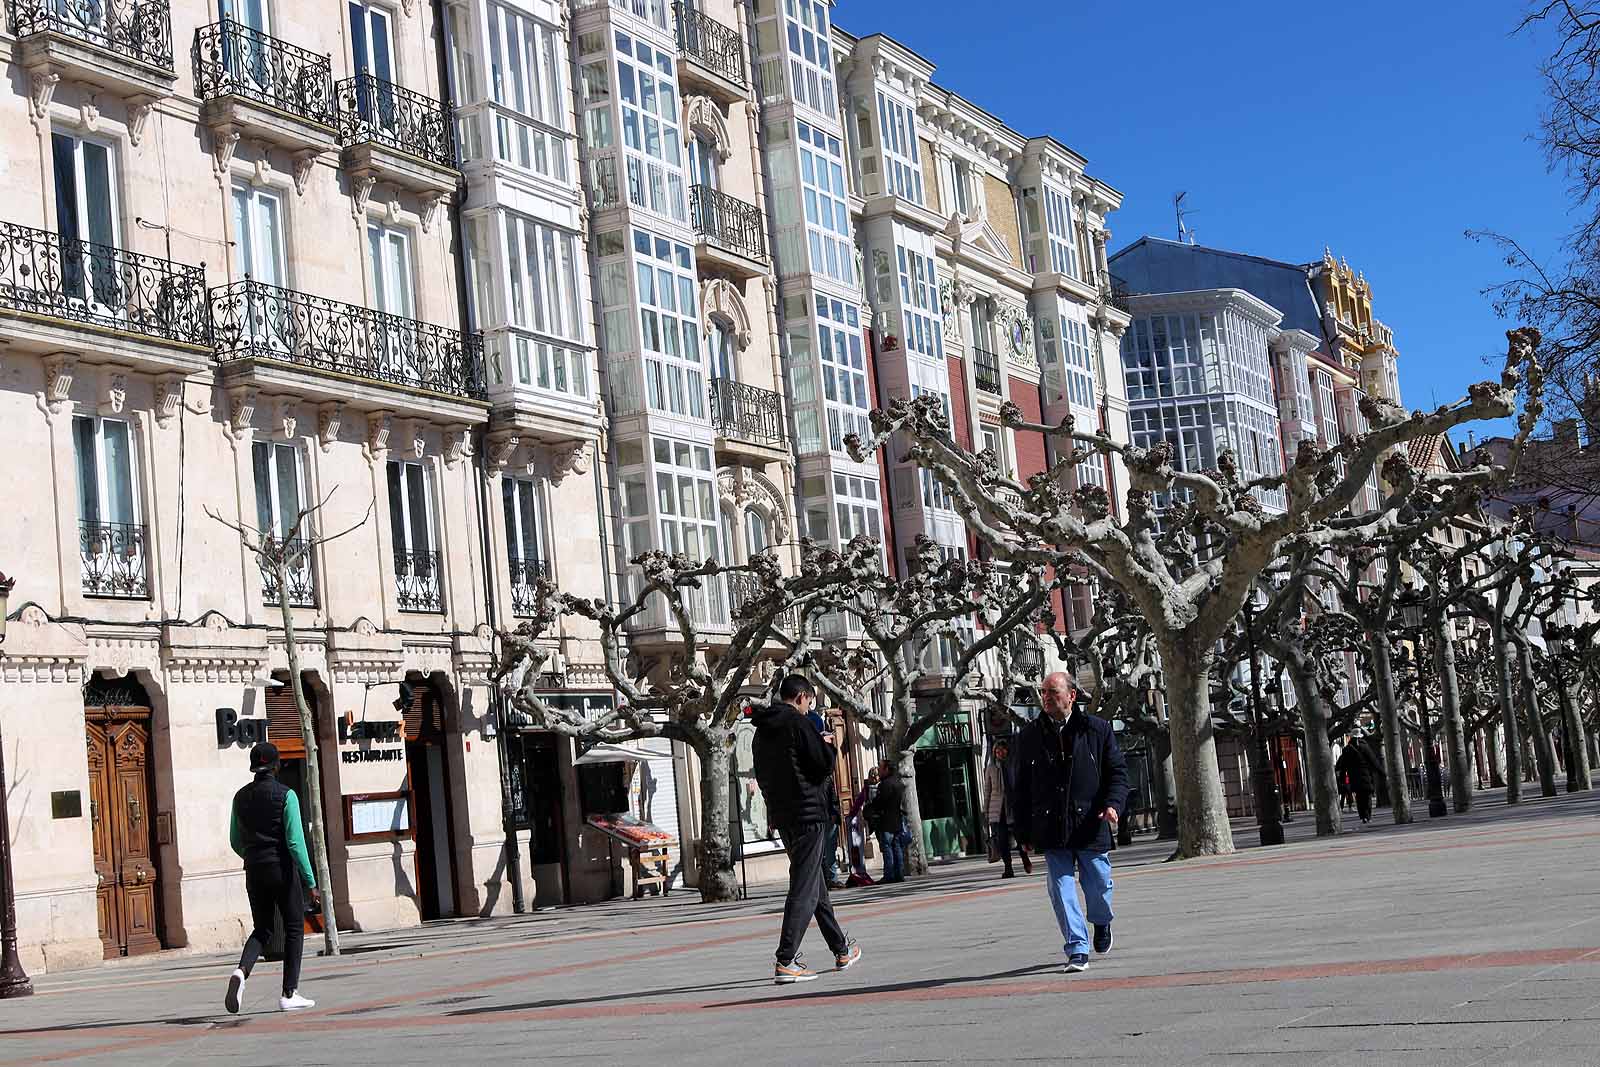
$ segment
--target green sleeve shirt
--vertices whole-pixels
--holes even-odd
[[[291,855],[299,871],[304,885],[308,888],[315,888],[316,882],[305,841],[297,795],[291,790],[286,793],[284,807],[285,838]],[[242,858],[245,853],[243,834],[236,807],[230,811],[230,844],[234,852]]]

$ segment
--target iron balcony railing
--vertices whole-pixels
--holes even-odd
[[[733,572],[726,575],[732,612],[733,624],[736,628],[743,624],[748,614],[753,613],[755,606],[768,595],[761,582],[751,574],[743,572]],[[774,620],[774,625],[792,634],[797,628],[799,616],[797,608],[789,607],[778,613]]]
[[[195,88],[202,101],[233,94],[310,121],[332,128],[336,126],[331,59],[273,37],[225,16],[220,22],[200,27],[196,32],[193,54]]]
[[[709,385],[709,396],[713,424],[723,437],[781,448],[785,446],[786,436],[782,400],[779,393],[720,378],[711,378]]]
[[[216,355],[219,362],[248,358],[277,360],[377,381],[475,399],[486,398],[482,336],[248,280],[210,289]]]
[[[1001,367],[999,355],[977,347],[973,348],[973,361],[975,380],[978,389],[997,395],[1002,393]]]
[[[681,53],[741,87],[748,87],[743,43],[737,31],[680,1],[673,4],[676,20],[678,45]]]
[[[203,269],[82,240],[70,235],[0,222],[0,307],[134,334],[210,347],[210,317]]]
[[[693,185],[690,190],[690,212],[695,231],[710,242],[750,259],[764,264],[768,262],[764,224],[761,213],[755,206],[704,185]]]
[[[537,584],[542,579],[548,580],[552,571],[546,561],[534,558],[526,559],[511,557],[508,562],[511,586],[513,615],[517,617],[530,617],[535,613]]]
[[[146,529],[142,524],[114,523],[80,520],[80,558],[82,591],[86,596],[110,598],[149,599]]]
[[[317,596],[313,572],[310,546],[298,537],[282,543],[290,562],[287,568],[287,584],[289,604],[294,607],[313,608],[317,607]],[[280,590],[275,572],[263,564],[260,568],[264,603],[269,610],[280,604]]]
[[[344,146],[371,141],[452,169],[457,165],[450,109],[439,101],[367,73],[336,82],[335,91],[339,109],[339,140]]]
[[[169,0],[6,0],[11,31],[19,40],[43,33],[53,33],[87,43],[170,72],[174,70]]]
[[[401,611],[436,613],[443,612],[441,554],[437,552],[406,552],[396,551],[395,557],[396,594],[398,607]]]

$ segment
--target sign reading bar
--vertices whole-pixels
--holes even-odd
[[[220,708],[215,711],[218,748],[225,748],[236,744],[242,747],[248,747],[268,739],[268,720],[264,718],[240,718],[235,710],[230,708]]]

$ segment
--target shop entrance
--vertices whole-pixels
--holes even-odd
[[[404,713],[408,787],[411,796],[415,842],[415,869],[419,911],[424,921],[459,914],[450,829],[452,818],[449,775],[444,744],[443,706],[433,688],[425,683],[413,683],[412,697]]]
[[[142,686],[132,679],[107,680],[96,677],[85,688],[85,719],[94,865],[97,879],[97,917],[105,959],[146,954],[164,948],[159,933],[159,897],[152,806],[151,707]]]

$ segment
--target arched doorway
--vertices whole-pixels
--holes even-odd
[[[432,683],[413,673],[407,682],[411,687],[411,701],[404,711],[407,769],[407,787],[411,797],[418,907],[423,921],[459,914],[450,827],[453,823],[452,794],[445,744],[444,702]]]
[[[134,677],[106,678],[96,674],[84,685],[84,709],[98,927],[105,959],[151,953],[165,947],[161,939],[159,871],[155,856],[152,720],[151,702],[145,689]]]

